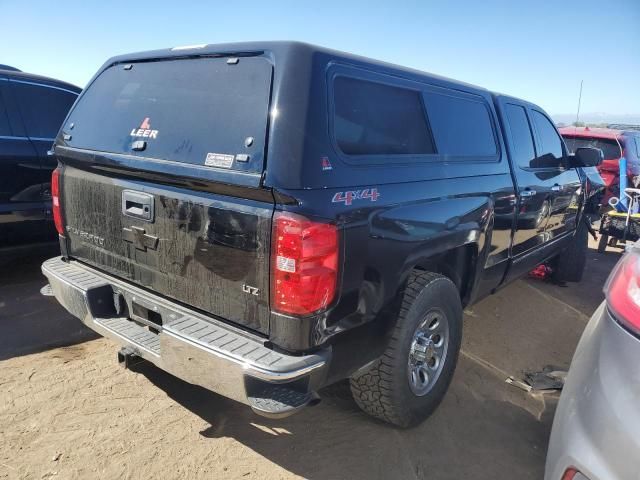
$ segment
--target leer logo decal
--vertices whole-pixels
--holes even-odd
[[[131,130],[130,136],[135,137],[148,138],[152,139],[156,139],[159,132],[160,131],[151,129],[150,119],[149,117],[145,117],[141,124],[139,128],[135,128]]]
[[[334,195],[332,199],[332,203],[340,203],[344,202],[346,206],[347,205],[351,205],[354,201],[359,200],[369,200],[372,202],[376,202],[380,195],[377,190],[377,188],[367,188],[367,189],[351,191],[342,192],[338,192]]]

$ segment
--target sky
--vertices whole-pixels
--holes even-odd
[[[404,1],[400,0],[242,1],[135,0],[81,1],[0,0],[0,62],[28,71],[68,81],[82,87],[109,57],[125,53],[192,44],[261,40],[300,40],[427,71],[526,99],[540,105],[552,115],[576,115],[580,82],[584,81],[581,112],[604,113],[607,120],[617,121],[640,116],[640,0],[527,0]]]

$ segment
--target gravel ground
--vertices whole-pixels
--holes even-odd
[[[39,272],[40,257],[14,263],[0,281],[0,479],[58,479],[113,478],[121,479],[262,478],[358,479],[395,478],[461,479],[542,479],[547,441],[557,395],[530,395],[503,382],[508,374],[521,378],[524,371],[542,369],[548,363],[566,368],[588,317],[602,299],[601,286],[619,254],[611,252],[600,256],[591,250],[585,283],[562,288],[534,280],[518,281],[466,311],[463,352],[451,388],[442,405],[430,419],[415,430],[399,431],[373,420],[358,410],[344,382],[323,390],[323,402],[292,417],[273,421],[255,415],[246,407],[173,377],[148,364],[140,364],[131,371],[116,366],[116,347],[106,339],[98,338],[49,299],[40,297],[38,290],[45,283]]]

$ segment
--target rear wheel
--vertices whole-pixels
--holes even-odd
[[[405,291],[401,311],[385,353],[369,370],[355,374],[351,379],[351,391],[356,402],[365,412],[384,421],[402,427],[409,427],[417,425],[429,416],[441,402],[451,381],[456,365],[462,337],[462,308],[458,291],[452,281],[441,275],[429,272],[418,272],[412,275]]]
[[[581,282],[583,275],[585,266],[588,247],[588,230],[583,219],[579,224],[575,233],[574,237],[568,247],[563,250],[561,254],[556,257],[553,263],[553,271],[552,275],[553,279],[559,282]]]

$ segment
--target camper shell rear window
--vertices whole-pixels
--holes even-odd
[[[258,172],[263,169],[272,73],[272,65],[265,57],[256,56],[231,59],[224,57],[205,57],[162,60],[113,65],[104,70],[90,85],[72,111],[63,130],[72,137],[66,142],[71,147],[164,160],[214,168]]]

